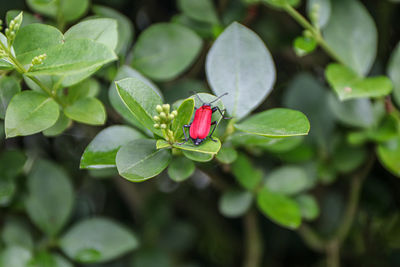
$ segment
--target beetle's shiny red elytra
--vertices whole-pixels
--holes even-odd
[[[210,131],[211,126],[211,122],[212,112],[211,106],[207,105],[202,106],[196,110],[194,118],[190,128],[190,137],[193,139],[205,139],[208,135]]]

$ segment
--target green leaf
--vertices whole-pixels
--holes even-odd
[[[30,263],[29,267],[72,267],[74,266],[63,257],[57,254],[50,254],[49,252],[45,251],[38,251],[35,256],[30,262]]]
[[[312,195],[307,194],[303,194],[296,197],[296,201],[299,206],[302,218],[309,221],[316,219],[319,215],[320,212],[318,204],[316,200]]]
[[[204,39],[211,39],[215,36],[213,32],[213,29],[219,27],[218,24],[212,24],[195,20],[189,17],[188,15],[184,14],[176,14],[178,15],[174,15],[171,19],[171,22],[187,27],[194,31],[197,34]]]
[[[82,39],[90,39],[103,44],[114,50],[116,49],[118,40],[117,21],[113,19],[105,18],[97,18],[83,21],[69,28],[67,32],[65,32],[65,40]]]
[[[57,235],[67,222],[72,210],[75,198],[72,185],[66,173],[58,166],[51,162],[43,160],[39,160],[34,164],[31,172],[28,178],[28,188],[29,194],[25,202],[26,210],[30,218],[36,226],[48,235],[53,236]]]
[[[90,78],[83,81],[68,88],[67,100],[68,104],[71,104],[83,98],[88,97],[93,97],[97,96],[100,90],[100,85],[99,83],[96,79]]]
[[[132,23],[129,18],[115,10],[105,6],[93,5],[92,9],[94,13],[102,17],[108,17],[116,20],[118,24],[117,31],[118,29],[118,42],[115,51],[124,55],[130,47],[133,40],[134,28]]]
[[[135,182],[140,182],[151,178],[162,172],[168,165],[171,159],[171,152],[165,149],[156,149],[156,141],[145,139],[137,139],[121,147],[118,152],[116,158],[116,162],[119,174],[130,181]]]
[[[398,105],[400,105],[400,42],[399,42],[390,57],[387,72],[392,81],[394,86],[393,91],[393,95],[395,100]]]
[[[312,17],[311,13],[312,13],[314,5],[318,5],[318,25],[321,29],[325,27],[328,22],[330,18],[331,12],[331,0],[308,0],[307,3],[307,9],[308,17]]]
[[[202,153],[212,154],[213,155],[217,153],[221,147],[221,143],[219,139],[215,137],[212,138],[217,141],[213,141],[208,138],[201,143],[201,144],[197,146],[193,144],[194,143],[190,140],[182,144],[177,143],[173,144],[173,147],[184,150]]]
[[[81,221],[72,227],[61,239],[60,244],[61,248],[66,255],[75,261],[83,263],[98,263],[111,260],[121,256],[135,249],[139,246],[139,242],[136,236],[129,230],[117,223],[108,219],[99,217],[92,218]]]
[[[7,138],[18,136],[25,136],[40,132],[50,127],[55,124],[59,116],[59,106],[53,99],[43,94],[32,91],[23,91],[13,97],[7,109],[5,120],[5,129]]]
[[[377,31],[373,20],[365,7],[357,0],[336,0],[332,2],[332,12],[328,23],[323,30],[324,37],[327,43],[331,48],[340,58],[344,63],[359,75],[363,76],[368,73],[375,59],[377,50]]]
[[[363,78],[359,76],[354,72],[350,69],[342,65],[333,63],[329,65],[326,69],[325,74],[326,78],[329,83],[333,88],[341,100],[347,100],[347,99],[367,97],[376,98],[381,97],[387,95],[391,92],[392,88],[392,84],[389,78],[385,76],[379,76],[367,78]]]
[[[96,136],[90,143],[85,150],[81,158],[80,164],[80,168],[95,169],[105,168],[116,167],[115,159],[118,151],[120,147],[134,140],[145,137],[143,134],[132,128],[127,126],[114,125],[103,130],[99,132]]]
[[[26,223],[13,217],[11,217],[6,219],[2,229],[1,236],[2,240],[7,247],[18,246],[32,251],[34,245],[33,243],[33,239],[29,231],[29,229]]]
[[[24,27],[19,30],[14,42],[13,45],[17,58],[22,64],[29,64],[34,57],[45,53],[47,54],[48,49],[54,46],[61,45],[64,38],[62,33],[56,28],[52,26],[43,24],[31,24]]]
[[[380,161],[385,168],[395,175],[399,177],[400,177],[400,138],[398,137],[385,142],[380,144],[379,144],[377,148],[377,154]]]
[[[12,246],[6,248],[1,251],[0,256],[0,267],[24,267],[28,266],[28,264],[32,257],[32,255],[30,251],[24,248],[16,246]]]
[[[26,161],[26,156],[21,152],[17,150],[6,150],[1,154],[0,159],[0,206],[8,206],[11,202],[13,198],[16,191],[17,186],[15,177],[21,173],[24,165]]]
[[[133,51],[133,57],[132,66],[147,76],[155,80],[162,81],[170,80],[175,78],[189,67],[194,61],[200,52],[202,45],[202,40],[191,30],[181,25],[170,23],[157,23],[147,28],[139,37]]]
[[[19,83],[14,77],[10,76],[4,76],[0,77],[0,118],[3,119],[5,118],[6,111],[9,103],[14,95],[15,95],[21,91],[21,88]]]
[[[225,164],[230,164],[236,160],[238,156],[238,155],[237,151],[233,148],[232,147],[222,146],[222,147],[216,156],[217,159],[221,162]]]
[[[53,18],[57,17],[63,21],[68,22],[76,20],[81,17],[85,14],[89,6],[89,0],[61,0],[57,1],[53,0],[52,1],[34,0],[26,0],[27,4],[30,8],[36,12]]]
[[[286,195],[294,195],[299,193],[308,189],[313,185],[312,181],[308,177],[308,175],[303,168],[289,165],[284,166],[276,169],[269,173],[269,174],[266,178],[264,185],[270,192],[274,192],[279,193]]]
[[[252,147],[261,148],[265,150],[270,152],[277,153],[286,152],[298,146],[303,140],[303,136],[281,137],[283,138],[272,137],[268,137],[251,134],[242,132],[237,132],[232,135],[230,139],[235,146]]]
[[[218,24],[219,22],[216,11],[212,0],[204,0],[200,1],[196,0],[179,0],[178,2],[178,6],[183,13],[190,18],[201,22],[213,24]]]
[[[309,135],[307,139],[316,144],[326,150],[331,141],[331,137],[334,126],[334,118],[331,110],[327,108],[328,104],[328,90],[318,81],[314,77],[307,73],[302,73],[298,75],[291,81],[289,86],[284,95],[283,103],[285,107],[301,111],[306,115],[312,126]]]
[[[260,190],[257,196],[257,203],[260,210],[264,215],[276,223],[284,227],[291,229],[295,229],[299,227],[301,223],[301,214],[300,209],[297,203],[291,199],[282,194],[276,193],[271,192],[264,188]]]
[[[157,135],[162,136],[161,130],[154,128],[154,123],[153,116],[158,115],[156,110],[156,106],[162,104],[162,100],[158,94],[147,84],[141,80],[137,78],[127,78],[116,82],[117,91],[120,97],[126,106],[139,122],[148,129]]]
[[[207,162],[212,160],[214,156],[214,154],[210,154],[197,152],[185,150],[182,150],[184,156],[191,160],[199,162]]]
[[[348,145],[347,143],[342,141],[337,146],[333,154],[333,159],[332,164],[335,169],[339,172],[344,173],[348,173],[355,170],[363,164],[368,155],[366,149],[363,147],[357,147]]]
[[[0,70],[12,70],[14,67],[9,60],[4,58],[0,58]],[[0,32],[0,41],[6,48],[7,46],[7,38],[4,34]],[[13,47],[12,50],[13,52]]]
[[[190,160],[184,157],[177,157],[172,160],[171,163],[168,168],[168,174],[170,178],[176,182],[181,182],[187,179],[194,173],[195,169],[195,164]]]
[[[269,137],[281,137],[290,136],[307,135],[309,131],[310,127],[309,121],[306,116],[302,113],[298,111],[288,109],[280,108],[275,108],[277,109],[272,109],[262,112],[256,114],[247,119],[239,124],[235,124],[235,128],[239,130],[253,134]]]
[[[39,75],[57,75],[62,76],[84,74],[79,76],[79,79],[75,77],[73,82],[77,82],[87,77],[103,65],[117,59],[117,57],[111,49],[105,45],[88,39],[74,39],[72,40],[66,40],[63,44],[50,47],[46,51],[47,58],[43,62],[43,64],[34,66],[26,75],[30,76]]]
[[[147,84],[150,87],[162,98],[162,94],[156,85],[149,80],[138,72],[129,66],[123,65],[118,71],[116,76],[113,81],[110,85],[109,90],[109,99],[113,108],[127,121],[138,128],[145,131],[146,129],[136,118],[126,106],[120,97],[116,88],[115,82],[127,78],[136,78]]]
[[[184,100],[181,104],[177,110],[178,114],[176,118],[174,120],[172,124],[172,130],[174,133],[174,139],[180,141],[183,137],[184,136],[182,127],[185,125],[188,125],[192,117],[194,109],[195,103],[195,101],[191,98],[187,98],[189,99]]]
[[[330,108],[338,121],[339,121],[346,125],[351,126],[363,128],[368,128],[372,126],[375,122],[373,107],[371,101],[368,99],[355,99],[344,101],[338,100],[336,96],[332,94],[330,94],[328,102]]]
[[[277,8],[284,8],[286,4],[287,5],[296,6],[300,3],[300,0],[261,0],[261,2],[263,2],[269,5],[273,6]]]
[[[71,105],[66,107],[64,111],[65,115],[69,118],[73,120],[87,124],[94,125],[104,125],[106,118],[106,112],[104,107],[101,101],[96,98],[91,97],[87,97],[77,101]]]
[[[239,183],[240,184],[245,188],[250,191],[252,191],[256,189],[259,185],[261,181],[262,177],[262,172],[254,167],[251,161],[243,154],[239,154],[236,161],[232,163],[232,172]]]
[[[59,117],[55,124],[49,128],[43,131],[43,134],[48,137],[51,137],[59,135],[64,132],[67,128],[71,126],[72,122],[71,120],[64,115],[64,113],[60,113]]]
[[[315,39],[302,36],[300,37],[298,37],[295,39],[293,44],[294,50],[297,56],[301,57],[306,55],[312,52],[316,49],[317,45],[317,43]]]
[[[242,216],[247,212],[250,207],[252,203],[253,199],[252,193],[248,191],[244,191],[235,189],[236,190],[231,190],[224,192],[219,201],[219,209],[220,213],[227,217],[233,218]]]
[[[234,22],[227,28],[223,32],[214,43],[207,55],[206,64],[206,69],[207,79],[214,93],[218,95],[228,92],[230,94],[225,96],[223,101],[229,113],[237,119],[243,118],[262,103],[270,92],[275,81],[275,67],[271,55],[263,42],[253,31],[238,23]]]

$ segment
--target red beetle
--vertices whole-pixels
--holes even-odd
[[[195,94],[202,103],[201,107],[195,110],[194,118],[191,124],[187,125],[183,125],[183,131],[185,138],[185,143],[190,138],[196,146],[199,145],[208,137],[215,142],[218,140],[213,139],[212,137],[217,125],[217,121],[211,122],[212,115],[215,111],[219,111],[223,119],[232,119],[229,117],[225,117],[225,113],[226,109],[222,110],[217,106],[213,107],[210,105],[229,93],[225,93],[208,103],[206,103],[198,96],[200,95]],[[188,138],[186,133],[185,128],[189,128],[189,138]],[[210,133],[211,124],[215,126]]]

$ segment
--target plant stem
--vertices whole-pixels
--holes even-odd
[[[326,243],[325,245],[325,240],[321,239],[321,237],[309,226],[303,223],[297,231],[302,238],[303,240],[309,247],[318,252],[323,252],[325,249]]]
[[[16,68],[16,69],[20,74],[24,74],[28,72],[25,68],[16,58],[6,46],[1,42],[0,41],[0,46],[5,52],[6,50],[7,55],[12,62]],[[28,76],[27,74],[27,77],[37,84],[41,89],[45,92],[59,104],[63,107],[65,107],[65,106],[57,97],[52,91],[52,90],[42,83],[40,80],[33,76]]]
[[[344,65],[345,65],[343,61],[332,49],[326,42],[318,29],[313,26],[310,22],[295,9],[290,5],[288,4],[284,6],[284,10],[301,25],[301,26],[310,31],[313,36],[322,49],[333,59],[338,62]]]
[[[257,267],[261,266],[262,256],[262,240],[256,213],[253,209],[249,211],[244,217],[245,237],[245,246],[246,251],[243,267]]]
[[[327,244],[329,245],[326,246],[327,261],[327,267],[339,267],[340,265],[340,246],[338,242],[334,241],[331,242]]]

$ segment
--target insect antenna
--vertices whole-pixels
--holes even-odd
[[[221,98],[226,95],[228,95],[228,92],[225,93],[221,95],[212,101],[208,103],[210,103],[210,104],[215,102]]]
[[[204,101],[200,98],[200,97],[197,92],[193,91],[190,91],[190,93],[194,94],[196,97],[197,95],[197,97],[202,103],[203,104],[206,102]]]

